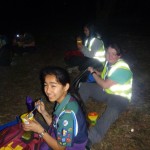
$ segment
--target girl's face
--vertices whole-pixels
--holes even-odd
[[[45,77],[44,88],[45,94],[46,94],[49,100],[49,101],[53,102],[57,101],[58,103],[62,103],[61,102],[65,97],[69,88],[69,84],[67,84],[64,86],[56,80],[56,79],[55,75],[48,75]]]
[[[118,60],[119,58],[120,60],[120,54],[118,57],[116,50],[110,47],[108,47],[106,54],[106,60],[111,64],[115,64]]]
[[[84,27],[84,34],[88,37],[90,33],[89,29],[86,27]]]

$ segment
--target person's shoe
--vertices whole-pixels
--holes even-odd
[[[92,143],[91,142],[88,138],[88,141],[86,145],[85,150],[93,150],[91,149],[92,145]]]
[[[90,147],[86,146],[85,149],[86,150],[92,150]]]

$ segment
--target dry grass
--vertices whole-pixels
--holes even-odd
[[[98,150],[102,149],[103,150],[149,150],[150,146],[150,142],[149,138],[150,132],[150,110],[149,77],[149,53],[148,49],[150,40],[146,37],[141,40],[141,37],[137,36],[123,35],[119,35],[118,38],[126,49],[133,50],[137,56],[138,62],[134,68],[134,78],[133,101],[127,112],[123,113],[120,117],[111,127],[107,133],[104,139],[100,143],[93,145],[93,149]],[[67,42],[67,39],[63,38],[67,35],[60,34],[59,38],[55,37],[53,39],[47,36],[38,40],[38,49],[37,53],[31,55],[27,55],[20,57],[16,57],[17,65],[8,67],[0,67],[1,72],[0,77],[0,123],[1,125],[5,123],[14,119],[18,115],[22,114],[27,111],[25,103],[25,99],[27,95],[31,96],[35,100],[41,97],[43,98],[45,103],[47,103],[47,107],[51,112],[52,106],[45,98],[44,94],[42,93],[41,86],[39,78],[39,72],[44,66],[49,65],[57,65],[65,67],[63,60],[63,54],[66,49],[66,45],[63,44]],[[105,108],[105,105],[96,102],[91,99],[87,104],[88,111],[96,111],[101,114]],[[131,132],[131,129],[134,129],[134,132]]]

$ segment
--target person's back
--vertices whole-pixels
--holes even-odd
[[[94,26],[95,25],[87,24],[84,27],[84,32],[85,36],[84,41],[84,45],[82,47],[78,47],[86,57],[98,59],[101,63],[104,63],[105,61],[105,49],[103,41],[100,35],[96,30]]]
[[[73,70],[71,69],[77,67],[80,72],[81,70],[81,72],[87,69],[87,67],[92,66],[95,68],[98,68],[102,70],[104,62],[105,62],[105,49],[103,41],[100,35],[96,30],[94,25],[89,23],[83,26],[83,30],[84,36],[81,36],[77,37],[77,51],[78,51],[83,55],[73,55],[68,58],[70,59],[65,60],[65,61],[68,66],[73,68],[69,68],[68,71]]]

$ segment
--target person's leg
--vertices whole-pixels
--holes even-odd
[[[113,95],[106,94],[106,99],[107,97],[106,104],[107,102],[107,107],[105,111],[102,115],[98,121],[97,119],[97,122],[95,126],[89,130],[89,138],[92,143],[93,144],[101,141],[110,127],[112,123],[114,123],[121,113],[126,110],[129,104],[129,101],[126,99],[122,97]]]
[[[95,100],[103,102],[104,101],[103,94],[104,93],[101,87],[96,83],[89,83],[85,82],[83,83],[82,83],[80,87],[78,93],[79,91],[79,94],[85,104],[88,100],[90,98],[88,97],[93,97]]]
[[[105,98],[104,95],[105,97],[105,93],[101,87],[96,83],[90,83],[84,82],[86,83],[82,83],[80,87],[78,93],[79,91],[80,96],[84,103],[86,103],[88,101],[89,97],[92,97],[94,100],[104,102]],[[88,141],[86,147],[87,150],[89,150],[92,144],[91,140],[90,142],[91,139],[89,139],[90,137],[88,139]]]

